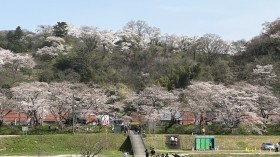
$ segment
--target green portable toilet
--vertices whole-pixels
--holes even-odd
[[[214,136],[197,136],[196,135],[194,144],[195,150],[214,150],[215,146],[215,141]]]

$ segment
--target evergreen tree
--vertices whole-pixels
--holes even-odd
[[[9,31],[6,36],[7,40],[8,40],[7,49],[9,49],[13,51],[13,52],[20,53],[26,51],[26,47],[25,46],[23,41],[22,43],[22,40],[24,36],[24,34],[20,26],[18,26],[15,31]]]
[[[53,34],[56,36],[61,37],[65,37],[67,35],[68,31],[68,26],[66,22],[57,22],[57,24],[53,26]]]

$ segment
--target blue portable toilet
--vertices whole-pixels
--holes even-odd
[[[215,140],[214,136],[196,136],[195,139],[194,146],[195,150],[214,150],[215,148]]]

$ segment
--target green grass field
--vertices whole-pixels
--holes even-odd
[[[260,147],[263,142],[270,142],[275,143],[280,141],[280,136],[268,136],[246,135],[215,135],[215,145],[219,147],[219,150],[215,151],[192,151],[193,144],[195,135],[178,135],[180,144],[178,149],[167,148],[168,141],[166,136],[171,136],[171,134],[167,135],[158,134],[152,135],[154,134],[149,134],[143,139],[148,149],[152,147],[156,149],[159,154],[164,153],[173,153],[175,152],[179,154],[184,154],[188,156],[192,156],[199,157],[199,156],[206,157],[206,156],[213,157],[226,157],[231,156],[229,157],[248,156],[280,156],[280,154],[276,154],[275,152],[264,151],[260,152]],[[245,148],[249,149],[250,151],[245,152]]]
[[[121,151],[125,149],[130,149],[125,136],[121,134],[117,134],[107,133],[109,134],[102,133],[97,134],[77,134],[73,135],[69,134],[49,135],[25,135],[9,137],[0,137],[0,155],[36,155],[34,156],[42,155],[46,155],[69,154],[81,154],[81,150],[88,150],[92,151],[95,144],[98,143],[98,147],[103,147],[101,154],[109,154],[112,152],[111,154],[121,154]]]
[[[270,142],[275,143],[280,141],[280,136],[270,136],[250,135],[215,135],[215,144],[217,147],[218,145],[220,150],[245,150],[245,147],[252,149],[253,148],[260,148],[261,144],[264,142]],[[166,136],[170,136],[171,135],[154,134],[156,135],[150,134],[144,138],[145,143],[148,148],[150,147],[154,147],[158,149],[166,149],[166,145],[167,139],[166,141]],[[191,150],[193,146],[195,135],[179,135],[180,145],[180,149],[183,150]]]
[[[94,134],[74,134],[76,135],[69,134],[47,135],[24,135],[9,137],[0,137],[0,155],[31,155],[35,156],[46,155],[71,154],[81,154],[82,149],[91,149],[97,141],[103,148],[100,154],[107,157],[113,157],[122,156],[122,150],[130,150],[129,141],[123,134],[103,133],[96,133]],[[272,153],[268,151],[258,154],[260,146],[263,142],[268,141],[275,143],[280,141],[280,136],[255,136],[249,135],[245,136],[229,135],[216,135],[215,140],[216,146],[220,146],[218,151],[191,151],[193,142],[195,136],[189,135],[178,135],[180,142],[180,147],[177,149],[171,149],[166,147],[166,137],[171,135],[157,134],[148,134],[144,139],[147,148],[154,147],[158,153],[170,153],[175,152],[179,154],[183,154],[196,157],[202,156],[217,157],[232,156],[230,157],[245,156],[280,156],[280,154]],[[246,147],[254,151],[247,154],[230,154],[233,153],[245,153],[245,147]]]

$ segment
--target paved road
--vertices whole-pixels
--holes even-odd
[[[145,157],[145,146],[143,141],[141,135],[138,134],[131,130],[129,130],[129,136],[133,150],[134,154],[135,157]]]

